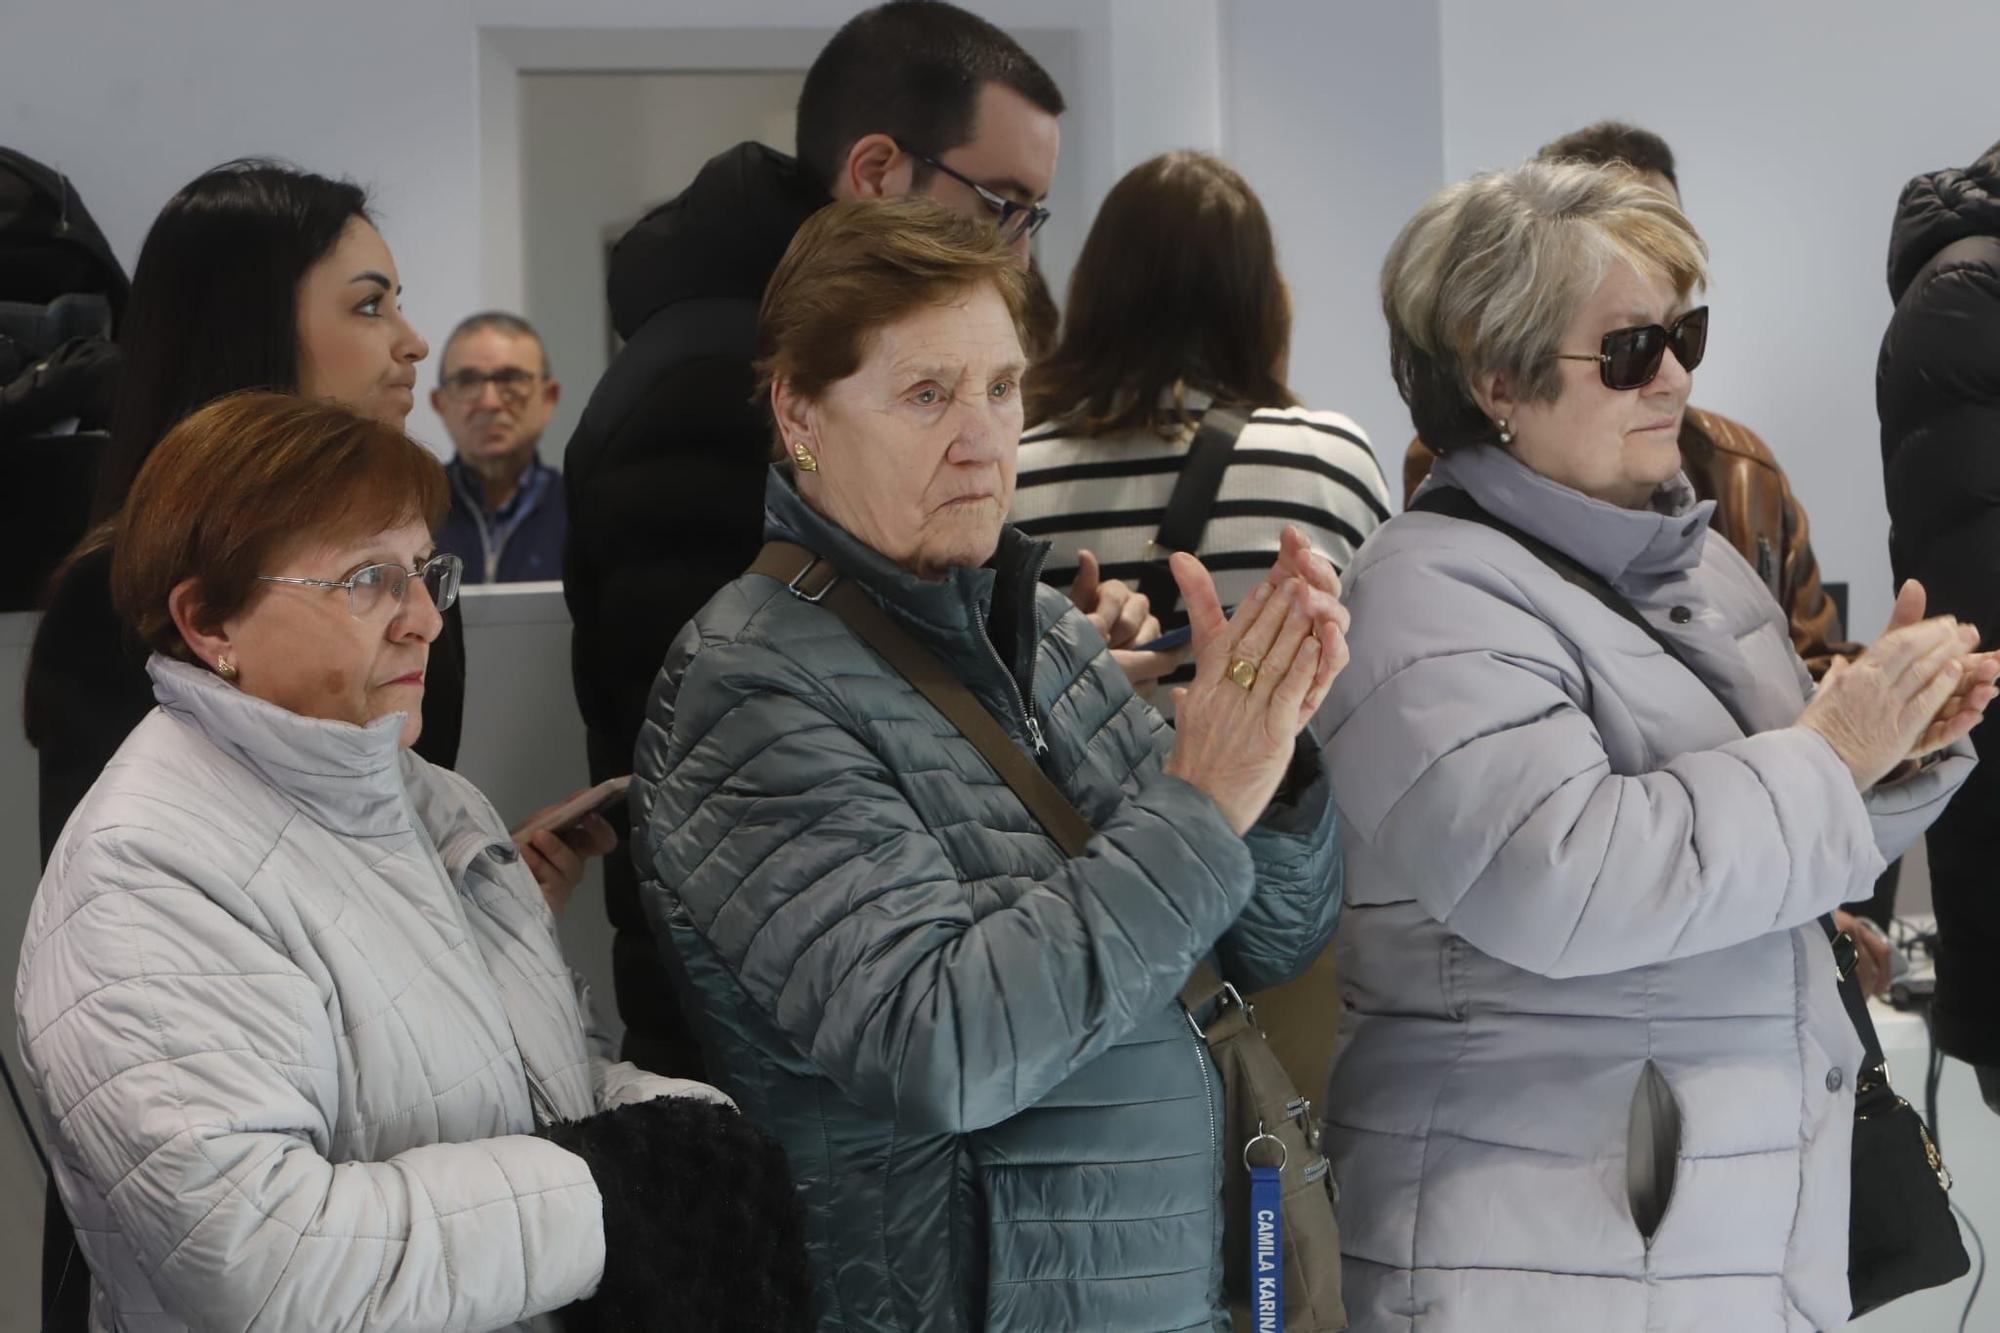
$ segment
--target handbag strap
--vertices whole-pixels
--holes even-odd
[[[1082,855],[1096,831],[1041,768],[1011,737],[992,714],[938,657],[895,622],[852,580],[844,579],[832,564],[796,543],[775,541],[767,543],[748,570],[781,583],[800,599],[824,606],[926,698],[976,749],[1067,855],[1073,858]]]
[[[824,606],[926,698],[976,749],[1070,858],[1081,857],[1096,831],[1043,770],[1012,738],[979,700],[938,657],[897,624],[851,580],[843,579],[834,566],[801,545],[775,540],[766,544],[748,571],[784,584],[795,597]],[[1226,984],[1207,958],[1198,961],[1180,995],[1184,1004],[1194,1013],[1225,992]]]
[[[1545,542],[1496,517],[1461,488],[1437,485],[1424,492],[1408,509],[1438,514],[1482,524],[1511,538],[1571,584],[1593,595],[1598,601],[1641,630],[1715,694],[1678,645],[1654,628],[1609,582]],[[1856,973],[1853,941],[1837,930],[1831,912],[1818,919],[1834,948],[1842,1001],[1864,1046],[1863,1070],[1880,1069],[1886,1062]],[[1747,736],[1754,731],[1718,692],[1717,697]]]
[[[1138,578],[1139,591],[1146,596],[1155,614],[1174,605],[1178,592],[1165,558],[1173,551],[1196,552],[1216,502],[1235,444],[1250,420],[1250,409],[1212,405],[1206,409],[1183,462],[1149,552],[1150,560]]]

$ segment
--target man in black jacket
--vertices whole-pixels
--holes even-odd
[[[749,142],[712,158],[684,193],[648,214],[615,246],[607,284],[614,324],[625,343],[587,405],[565,458],[570,520],[563,581],[573,621],[573,673],[594,781],[629,772],[647,695],[674,635],[715,592],[747,568],[762,543],[762,487],[771,456],[769,422],[753,398],[756,313],[766,282],[803,219],[832,199],[923,193],[971,214],[991,216],[1025,255],[1056,169],[1063,98],[1048,75],[1016,42],[980,18],[939,0],[895,0],[851,19],[820,53],[806,77],[797,112],[797,159]],[[627,1058],[657,1072],[699,1077],[701,1062],[639,904],[632,864],[617,855],[606,859],[606,903],[615,929],[614,972]]]
[[[1917,176],[1902,191],[1892,232],[1888,277],[1896,309],[1883,340],[1878,364],[1877,393],[1895,579],[1919,579],[1929,594],[1929,614],[1951,614],[1980,628],[1983,650],[2000,645],[2000,371],[2000,143],[1971,166]],[[1971,734],[1982,762],[1926,836],[1939,941],[1933,1019],[1939,1047],[1975,1066],[1987,1104],[2000,1113],[2000,891],[1995,870],[2000,851],[2000,732],[1988,722]]]

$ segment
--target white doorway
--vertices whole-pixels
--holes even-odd
[[[793,114],[804,74],[796,71],[584,72],[521,72],[519,88],[523,315],[541,331],[565,394],[542,440],[542,458],[559,467],[563,448],[615,345],[606,300],[606,268],[612,244],[647,211],[683,191],[710,157],[748,139],[791,153],[793,146]]]

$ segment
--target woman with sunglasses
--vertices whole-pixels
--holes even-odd
[[[1837,992],[1836,957],[1817,919],[1854,897],[1932,820],[1971,767],[1965,735],[1994,696],[2000,663],[1979,654],[1971,627],[1923,616],[1923,590],[1906,586],[1886,634],[1812,691],[1779,606],[1744,558],[1712,531],[1681,474],[1676,436],[1705,343],[1705,247],[1673,203],[1623,170],[1537,162],[1447,187],[1423,205],[1390,250],[1382,280],[1393,367],[1419,433],[1443,456],[1409,511],[1378,529],[1346,578],[1354,662],[1336,682],[1324,715],[1350,873],[1338,968],[1349,1010],[1329,1092],[1327,1127],[1339,1183],[1347,1303],[1355,1330],[1714,1329],[1792,1333],[1846,1323],[1849,1156],[1860,1045]]]
[[[16,981],[22,1040],[63,1204],[77,1225],[97,1328],[474,1329],[545,1326],[537,1316],[585,1297],[620,1303],[618,1327],[715,1327],[699,1314],[718,1282],[703,1230],[726,1239],[733,1280],[748,1242],[750,1327],[795,1327],[804,1311],[803,1255],[782,1158],[711,1089],[612,1064],[586,1030],[587,1001],[560,955],[549,910],[493,806],[466,780],[415,755],[430,651],[459,588],[460,561],[431,545],[448,489],[438,462],[397,428],[330,403],[252,392],[221,399],[172,428],[133,480],[110,573],[117,610],[152,654],[146,669],[159,705],[137,725],[70,819],[35,897]]]

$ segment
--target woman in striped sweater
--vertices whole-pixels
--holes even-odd
[[[1171,553],[1153,543],[1211,405],[1242,422],[1193,552],[1211,572],[1224,603],[1233,604],[1254,589],[1278,552],[1284,527],[1296,524],[1339,571],[1389,511],[1388,485],[1360,427],[1342,414],[1304,409],[1285,383],[1292,315],[1268,219],[1257,197],[1234,170],[1208,154],[1172,151],[1135,167],[1112,189],[1094,223],[1071,280],[1065,326],[1057,350],[1028,376],[1028,431],[1020,448],[1011,522],[1054,544],[1043,577],[1060,588],[1101,576],[1166,590],[1150,609],[1168,631],[1187,624],[1174,583],[1145,576]],[[1316,1100],[1326,1086],[1339,1004],[1330,948],[1302,977],[1255,996],[1260,1024],[1303,1095]],[[1172,692],[1163,688],[1152,700],[1171,721]],[[1136,681],[1149,656],[1120,659]],[[1164,678],[1169,687],[1193,678],[1186,664]]]
[[[1389,510],[1387,485],[1361,428],[1342,414],[1304,409],[1284,383],[1292,317],[1268,219],[1257,196],[1233,169],[1210,155],[1178,150],[1139,164],[1113,188],[1097,216],[1072,278],[1061,343],[1030,377],[1028,419],[1035,423],[1022,440],[1011,520],[1023,530],[1053,543],[1043,578],[1061,588],[1102,575],[1137,585],[1170,554],[1153,543],[1196,434],[1212,403],[1246,413],[1194,552],[1211,571],[1227,605],[1256,586],[1276,555],[1284,526],[1296,523],[1339,570]],[[1187,623],[1170,579],[1151,610],[1169,632]],[[1171,694],[1160,690],[1153,702],[1171,719]],[[1191,665],[1166,678],[1171,685],[1192,674]]]

